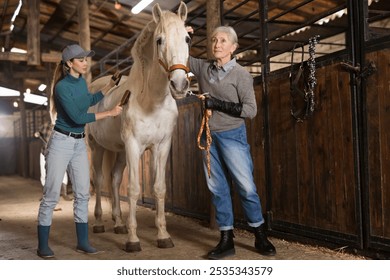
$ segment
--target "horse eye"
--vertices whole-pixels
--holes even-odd
[[[157,44],[160,45],[162,44],[162,38],[158,38],[157,40]]]
[[[189,46],[191,43],[191,39],[188,35],[186,38],[186,42]]]

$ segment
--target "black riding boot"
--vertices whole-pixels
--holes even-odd
[[[235,253],[234,243],[233,238],[234,237],[233,230],[229,230],[225,231],[221,231],[221,234],[220,241],[216,247],[211,251],[208,254],[208,259],[221,259],[227,256],[234,255]]]
[[[276,250],[272,243],[269,241],[267,237],[264,222],[263,224],[256,228],[254,228],[255,240],[255,247],[259,252],[261,254],[267,256],[272,256],[276,254]]]

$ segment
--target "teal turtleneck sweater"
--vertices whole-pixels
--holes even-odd
[[[94,105],[100,101],[104,96],[101,91],[94,94],[89,93],[85,79],[82,77],[76,78],[68,74],[61,80],[57,84],[55,88],[55,100],[57,111],[57,118],[55,126],[66,131],[76,133],[82,133],[84,130],[85,124],[96,121],[95,113],[87,113],[89,107]]]

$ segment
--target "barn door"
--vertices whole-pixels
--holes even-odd
[[[362,129],[361,161],[362,179],[362,206],[363,220],[362,227],[365,239],[364,243],[366,248],[378,251],[390,251],[390,81],[390,23],[390,2],[383,1],[373,2],[364,12],[362,16],[365,23],[364,37],[360,41],[365,43],[361,45],[361,66],[354,78],[360,87],[362,104],[362,119],[359,125]]]

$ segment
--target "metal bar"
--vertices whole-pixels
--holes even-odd
[[[260,11],[256,10],[252,12],[245,16],[240,18],[239,20],[235,21],[229,25],[233,26],[237,25],[241,22],[251,17]]]
[[[283,32],[283,33],[276,34],[269,40],[271,41],[288,34],[290,33],[306,26],[311,26],[317,21],[320,19],[330,15],[345,8],[347,6],[343,5],[341,6],[333,8],[335,9],[330,9],[326,14],[322,14],[316,17],[314,17],[310,20],[306,22],[299,25],[295,26],[292,28],[282,28]]]
[[[379,20],[388,18],[390,16],[390,12],[386,11],[387,12],[383,11],[374,11],[370,10],[370,12],[377,13],[378,15],[367,18],[367,22],[369,23],[374,22]]]
[[[250,1],[251,0],[244,0],[246,1],[242,1],[235,6],[228,10],[223,13],[223,17],[224,17],[230,13],[234,11],[240,7],[244,5]]]
[[[363,185],[367,191],[368,182],[364,172],[365,168],[365,164],[367,158],[364,147],[366,146],[364,132],[366,127],[364,109],[363,86],[359,86],[356,84],[355,73],[351,72],[350,75],[350,82],[352,105],[352,123],[354,154],[356,158],[354,165],[356,180],[356,197],[355,195],[356,207],[355,209],[357,218],[357,223],[356,227],[358,231],[359,241],[359,245],[362,249],[368,242],[370,225],[367,204],[364,207],[364,197],[368,198],[362,190]],[[352,0],[348,0],[348,15],[349,27],[346,38],[347,38],[347,45],[349,45],[350,57],[353,65],[364,63],[364,54],[363,50],[364,46],[364,20],[363,9],[367,10],[368,4],[366,0]],[[366,7],[363,8],[364,1],[366,2]]]
[[[291,9],[286,9],[282,12],[267,20],[268,23],[274,21],[274,20],[295,10],[312,2],[316,0],[307,0],[305,1],[300,3],[295,6],[290,8]]]
[[[269,53],[268,23],[268,0],[258,0],[259,8],[259,12],[261,36],[261,63],[262,73],[261,77],[262,81],[263,108],[264,120],[264,135],[265,165],[265,174],[266,196],[266,205],[265,209],[267,214],[267,224],[270,229],[272,214],[272,192],[271,159],[270,151],[269,111],[269,103],[268,96],[269,92],[268,85],[268,75],[270,70]]]
[[[96,67],[100,66],[100,70],[102,73],[102,67],[106,60],[109,60],[110,57],[119,53],[125,48],[127,47],[136,40],[139,34],[140,33],[137,33],[130,38],[117,48],[105,56],[97,63],[92,66],[91,69],[96,69]]]

